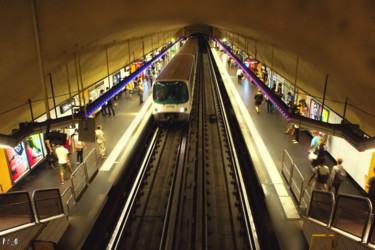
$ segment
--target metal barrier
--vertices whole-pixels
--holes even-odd
[[[307,213],[307,211],[310,205],[311,197],[309,191],[305,188],[303,191],[302,198],[301,196],[300,208],[304,210],[306,215]]]
[[[292,180],[293,174],[293,161],[291,157],[287,151],[288,150],[284,149],[282,160],[282,166],[281,170],[288,184],[289,185],[290,185]]]
[[[85,159],[84,162],[86,167],[87,177],[87,178],[90,183],[93,177],[97,172],[99,168],[98,160],[98,156],[96,148],[94,148],[88,155]]]
[[[59,190],[60,189],[43,189],[41,190],[35,190],[33,194],[33,199],[35,211],[37,222],[39,222],[51,217],[60,215],[64,214],[63,206],[62,205],[61,196]]]
[[[358,237],[364,239],[369,230],[371,220],[371,216],[372,206],[371,201],[367,198],[348,195],[339,195],[336,203],[332,221],[331,227],[339,229],[350,234]]]
[[[281,171],[286,180],[287,183],[290,189],[295,197],[297,201],[299,206],[306,211],[309,206],[310,199],[310,195],[306,189],[305,184],[305,179],[301,172],[296,165],[290,155],[287,151],[288,150],[284,149],[282,160],[282,167]]]
[[[328,226],[329,226],[331,221],[334,205],[334,198],[333,193],[329,192],[314,190],[312,194],[312,198],[310,204],[310,208],[308,213],[308,217],[312,218],[321,222]]]
[[[334,200],[334,195],[330,192],[313,190],[308,217],[317,221],[326,227],[325,231],[331,230],[342,235],[351,236],[351,238],[356,239],[362,243],[373,243],[374,235],[370,230],[372,221],[373,223],[372,205],[370,200],[365,197],[339,194],[336,203]]]
[[[87,174],[86,165],[83,163],[82,162],[72,174],[71,177],[71,185],[72,187],[75,200],[77,201],[80,196],[87,186],[88,185],[88,181]]]
[[[64,214],[60,196],[59,189],[44,189],[34,191],[33,196],[34,205],[32,202],[28,192],[16,192],[0,194],[0,216],[1,220],[0,227],[0,236],[2,232],[6,234],[11,229],[17,230],[17,228],[22,228],[39,224],[43,222],[60,216]]]
[[[0,216],[1,220],[0,227],[0,231],[5,230],[24,225],[31,224],[35,223],[35,219],[30,198],[28,192],[15,192],[11,193],[6,193],[0,194]]]
[[[70,214],[71,210],[70,207],[74,205],[75,203],[75,201],[72,187],[70,185],[63,193],[61,196],[62,203],[64,208],[65,214]]]
[[[292,172],[293,174],[291,179],[290,188],[297,200],[299,205],[301,205],[302,197],[304,193],[304,183],[305,179],[299,170],[296,164],[293,164]]]

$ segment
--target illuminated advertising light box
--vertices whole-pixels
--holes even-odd
[[[311,99],[310,106],[310,110],[309,117],[316,120],[320,120],[320,119],[322,112],[322,107],[318,102],[313,99]],[[324,108],[322,117],[321,121],[326,122],[328,122],[329,114],[329,110],[328,110]]]
[[[43,155],[42,144],[41,139],[39,134],[36,134],[26,139],[25,142],[26,153],[30,167],[30,168],[34,167],[37,163],[43,159]]]
[[[6,151],[7,156],[13,182],[15,182],[20,179],[23,175],[29,171],[29,167],[25,148],[24,143],[20,143],[20,144],[13,148],[7,148]]]

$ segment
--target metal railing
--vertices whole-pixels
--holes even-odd
[[[306,211],[310,201],[310,195],[306,188],[305,181],[305,179],[298,167],[294,162],[290,155],[285,148],[283,153],[282,160],[282,165],[281,172],[285,178],[288,185],[288,186],[293,194],[298,203],[298,205]]]
[[[62,193],[61,197],[65,213],[69,215],[71,212],[73,207],[91,182],[98,171],[99,167],[98,160],[98,156],[96,148],[93,148],[84,160],[73,172],[70,177],[69,185]]]
[[[31,200],[28,192],[16,192],[0,194],[0,217],[2,221],[0,228],[0,236],[4,233],[8,233],[12,229],[16,230],[18,227],[23,228],[26,226],[30,226],[41,223],[46,220],[64,214],[59,191],[58,189],[44,189],[34,191],[32,200]]]
[[[326,228],[342,235],[349,236],[353,239],[360,239],[360,242],[366,244],[370,242],[371,244],[374,237],[374,232],[369,231],[373,223],[372,205],[370,200],[365,197],[339,194],[336,202],[333,195],[331,192],[313,190],[312,197],[309,209],[308,218],[318,222]]]

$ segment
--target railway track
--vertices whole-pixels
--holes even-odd
[[[107,249],[260,249],[257,232],[250,207],[249,196],[247,192],[249,188],[245,182],[240,166],[240,161],[237,156],[225,108],[219,89],[217,77],[207,47],[201,45],[202,53],[200,53],[195,87],[193,107],[189,124],[172,124],[160,127],[156,130],[141,163],[134,164],[139,167],[137,175],[124,195],[127,197],[120,216],[115,218],[118,222],[108,238]]]

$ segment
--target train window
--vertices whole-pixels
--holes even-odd
[[[188,88],[185,82],[179,81],[159,81],[154,84],[153,89],[153,98],[156,103],[163,104],[175,104],[184,103],[188,101],[189,99]]]

